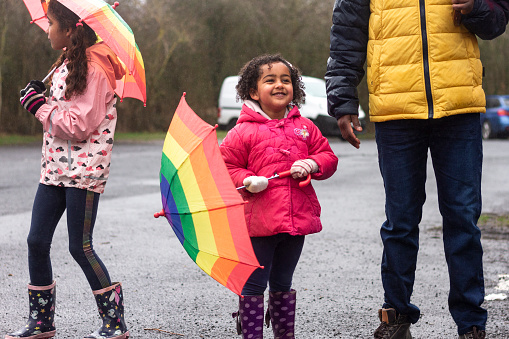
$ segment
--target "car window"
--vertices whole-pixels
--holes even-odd
[[[325,82],[324,83],[318,82],[310,82],[306,83],[305,81],[305,89],[306,95],[317,97],[325,98],[327,97],[326,93]]]
[[[488,98],[487,101],[486,107],[489,108],[497,107],[500,106],[499,100],[496,98]]]
[[[509,98],[504,98],[502,99],[503,105],[504,106],[508,107],[509,105]]]

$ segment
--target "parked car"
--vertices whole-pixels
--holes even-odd
[[[305,85],[306,101],[300,109],[301,115],[310,119],[316,124],[324,136],[340,136],[337,120],[327,114],[327,108],[326,87],[324,79],[306,76],[301,76]],[[218,124],[219,128],[228,130],[235,126],[241,110],[242,102],[237,102],[235,86],[238,82],[238,76],[230,76],[225,78],[221,87],[218,103]],[[365,127],[366,117],[365,113],[361,107],[359,107],[359,119],[363,128]]]
[[[486,113],[481,115],[481,119],[482,135],[483,139],[487,139],[499,137],[509,137],[509,95],[488,95],[486,98]]]

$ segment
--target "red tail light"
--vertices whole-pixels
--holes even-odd
[[[497,111],[497,115],[500,116],[509,116],[509,111],[508,111],[504,109],[500,109]]]

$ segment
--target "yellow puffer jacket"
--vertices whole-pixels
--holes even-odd
[[[453,13],[450,0],[399,0],[395,1],[370,1],[369,38],[367,50],[367,78],[370,97],[370,117],[372,122],[380,122],[399,119],[419,119],[440,118],[451,115],[465,113],[485,112],[485,96],[482,87],[482,66],[476,37],[462,25],[458,27],[453,24]],[[420,8],[420,2],[425,4],[424,8]]]

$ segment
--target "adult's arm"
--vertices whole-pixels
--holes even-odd
[[[480,38],[484,40],[490,40],[495,38],[504,33],[509,19],[509,0],[474,0],[474,5],[472,10],[467,14],[462,14],[462,18],[461,23],[471,32],[475,34]],[[453,9],[455,4],[456,0],[453,0]]]
[[[359,102],[357,88],[365,73],[363,67],[365,62],[368,38],[368,30],[370,11],[369,6],[370,0],[336,0],[333,11],[330,38],[330,55],[327,62],[327,71],[325,77],[327,89],[328,114],[336,118],[343,137],[358,148],[358,140],[355,136],[350,124],[340,124],[339,120],[344,116],[351,116],[342,120],[358,121],[356,125],[360,128],[357,117]]]

